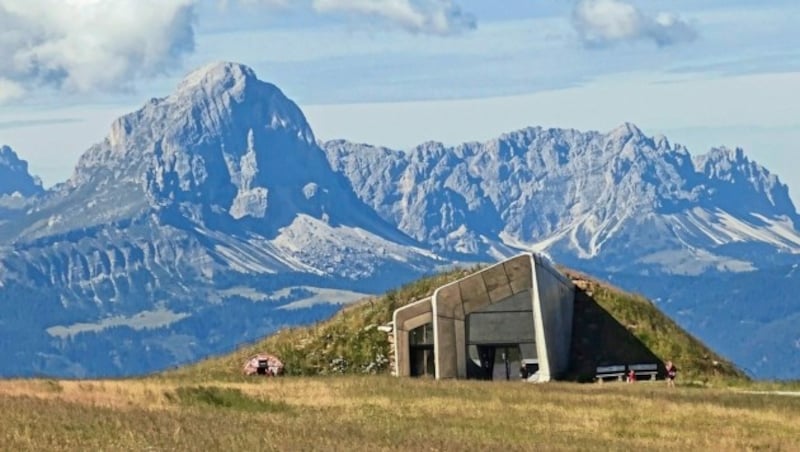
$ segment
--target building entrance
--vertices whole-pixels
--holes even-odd
[[[409,364],[410,376],[416,377],[425,376],[435,377],[434,343],[432,324],[429,323],[416,328],[409,332]]]
[[[519,345],[513,344],[493,345],[473,345],[469,346],[469,352],[471,360],[478,368],[472,377],[487,380],[517,380],[521,378],[520,372],[521,366],[521,354]]]
[[[435,367],[433,346],[410,346],[410,376],[415,377],[427,376],[431,377],[435,377]]]

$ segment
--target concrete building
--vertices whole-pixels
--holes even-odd
[[[527,379],[543,383],[558,378],[568,369],[575,288],[570,281],[539,255],[526,253],[504,261],[437,289],[432,296],[397,309],[393,316],[392,341],[394,345],[394,375],[399,376],[433,376],[438,379],[455,378],[496,379]]]

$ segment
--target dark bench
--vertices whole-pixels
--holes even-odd
[[[656,380],[658,372],[658,364],[633,364],[628,366],[628,371],[634,371],[638,381],[640,376],[649,376],[651,380]]]
[[[626,371],[626,365],[610,365],[608,366],[598,366],[596,369],[596,374],[595,379],[599,382],[597,383],[602,383],[605,379],[610,378],[614,378],[619,381],[622,381],[625,375]]]

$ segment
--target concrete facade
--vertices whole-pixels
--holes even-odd
[[[395,365],[394,374],[397,376],[411,376],[410,360],[407,352],[410,348],[409,332],[419,327],[432,322],[432,312],[431,297],[412,303],[396,310],[393,315],[393,329],[395,353]],[[397,353],[397,349],[406,351],[405,353]]]
[[[394,373],[398,376],[408,376],[420,371],[412,368],[413,361],[418,369],[420,358],[415,357],[418,350],[432,350],[436,379],[475,377],[479,374],[489,378],[486,361],[494,361],[496,352],[500,349],[505,365],[505,375],[509,376],[509,359],[513,360],[513,372],[517,373],[521,362],[538,362],[537,381],[542,382],[557,378],[567,370],[571,338],[574,285],[539,255],[527,253],[509,259],[437,289],[431,297],[397,309],[393,317],[393,340],[395,351]],[[418,333],[423,329],[433,331],[432,345]],[[410,335],[414,336],[416,345],[412,345],[409,340]]]

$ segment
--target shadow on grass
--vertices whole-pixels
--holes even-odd
[[[572,344],[570,352],[570,363],[567,380],[582,382],[593,382],[597,366],[641,364],[657,364],[659,376],[666,375],[663,361],[629,330],[617,320],[592,297],[582,290],[576,290],[575,296],[572,333]]]

